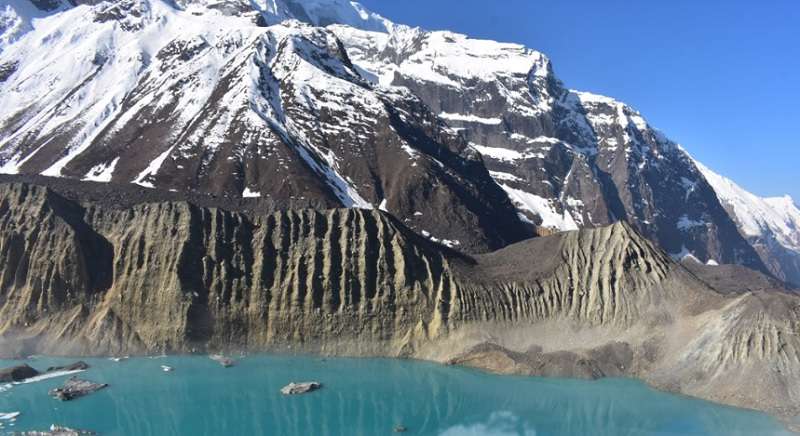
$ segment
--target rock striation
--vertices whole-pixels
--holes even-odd
[[[639,378],[661,388],[788,417],[800,415],[800,296],[783,289],[766,289],[732,281],[710,279],[700,269],[688,270],[626,223],[530,239],[485,255],[465,255],[418,235],[385,211],[358,209],[299,209],[254,213],[199,206],[187,201],[154,201],[114,208],[97,201],[65,197],[52,188],[28,183],[1,183],[0,188],[0,354],[25,355],[36,353],[121,355],[165,352],[298,351],[333,355],[410,357],[472,366],[500,373],[589,377],[622,376]]]

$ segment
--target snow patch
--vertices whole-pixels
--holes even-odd
[[[153,184],[145,179],[156,175],[163,163],[174,149],[174,146],[172,146],[157,157],[134,179],[133,183],[149,188],[154,188]]]
[[[678,220],[676,225],[679,230],[685,231],[690,230],[697,227],[703,227],[708,226],[706,222],[694,220],[689,218],[688,216],[684,214]]]
[[[689,198],[694,191],[695,193],[696,187],[697,189],[698,182],[694,181],[692,181],[684,177],[681,177],[681,184],[685,190],[686,192],[685,200],[688,201]]]
[[[522,159],[526,156],[525,155],[517,151],[509,149],[494,147],[489,147],[471,143],[470,145],[483,155],[498,160],[511,162]]]
[[[683,245],[681,251],[677,253],[670,253],[670,257],[677,262],[681,262],[685,260],[690,260],[700,264],[704,263],[700,262],[696,256]]]
[[[504,121],[500,118],[485,118],[473,115],[466,114],[462,114],[448,113],[443,112],[439,114],[439,117],[449,121],[454,121],[472,123],[476,123],[490,125],[499,125]]]
[[[242,193],[242,197],[245,198],[257,198],[261,197],[261,193],[256,191],[252,191],[249,187],[245,187],[244,191]]]
[[[510,173],[494,171],[490,171],[490,175],[496,180],[504,181],[517,182],[523,182],[524,180]]]
[[[111,180],[116,166],[119,161],[120,157],[116,157],[111,163],[107,164],[99,164],[95,166],[87,172],[83,179],[85,181],[108,182],[112,181]]]
[[[518,189],[513,188],[501,183],[500,185],[506,192],[511,200],[520,210],[527,211],[542,218],[542,226],[562,231],[578,230],[578,225],[570,213],[566,209],[563,213],[559,213],[553,205],[550,200]]]

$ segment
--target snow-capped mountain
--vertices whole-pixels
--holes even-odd
[[[753,245],[763,260],[779,278],[794,283],[800,283],[800,210],[791,197],[761,198],[745,190],[731,180],[714,172],[699,162],[695,162],[707,180],[714,188],[719,199],[739,225],[740,231]]]
[[[371,32],[347,26],[331,26],[355,63],[376,84],[407,87],[481,153],[496,183],[503,188],[517,206],[523,218],[554,231],[606,225],[623,218],[678,258],[690,254],[705,263],[737,263],[764,268],[754,249],[740,236],[738,229],[687,152],[651,126],[637,111],[611,98],[570,90],[555,76],[550,62],[543,54],[515,44],[476,40],[450,32],[431,32],[395,26],[387,33]]]
[[[129,182],[169,190],[194,190],[228,196],[315,199],[329,206],[383,207],[430,237],[470,250],[486,250],[528,237],[531,231],[517,217],[513,205],[490,177],[478,154],[406,89],[375,87],[361,77],[332,31],[293,20],[269,26],[257,25],[263,15],[246,13],[229,15],[193,3],[182,8],[157,0],[127,0],[78,6],[33,22],[33,29],[5,48],[0,58],[12,71],[3,81],[0,113],[0,165],[5,173],[34,173],[96,181]],[[66,59],[52,54],[70,53]]]
[[[422,234],[465,251],[484,251],[530,236],[534,225],[542,232],[601,226],[623,219],[677,257],[691,255],[705,263],[738,263],[788,278],[785,264],[757,244],[715,186],[682,148],[649,125],[637,111],[613,99],[569,89],[557,78],[547,56],[519,45],[477,40],[449,32],[430,32],[393,23],[347,0],[118,0],[114,1],[12,0],[0,13],[0,171],[123,183],[176,191],[200,191],[230,197],[316,200],[327,206],[374,207],[387,210]]]

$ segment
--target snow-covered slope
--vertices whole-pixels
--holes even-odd
[[[531,235],[500,187],[495,184],[476,153],[408,91],[378,87],[363,79],[332,32],[294,19],[264,27],[259,13],[228,14],[193,3],[178,8],[159,0],[123,0],[94,6],[82,5],[33,22],[33,28],[0,53],[0,65],[11,65],[11,72],[0,84],[0,171],[7,173],[32,173],[97,181],[132,182],[146,187],[206,192],[218,195],[276,200],[295,199],[317,201],[324,205],[370,208],[381,204],[413,227],[471,251],[498,247]],[[70,53],[68,61],[51,54]]]
[[[683,149],[652,127],[638,111],[614,99],[569,89],[556,76],[549,59],[541,53],[517,44],[474,39],[447,31],[430,32],[393,23],[349,0],[116,0],[107,2],[50,0],[12,0],[0,9],[0,172],[34,174],[98,181],[135,183],[147,187],[269,201],[305,201],[322,206],[379,207],[394,214],[422,234],[468,251],[485,251],[531,235],[535,225],[543,232],[600,226],[624,219],[676,257],[692,256],[704,263],[738,263],[786,277],[786,258],[777,259],[762,247],[769,242],[789,250],[785,231],[764,243],[738,228],[751,222],[734,215]]]
[[[731,180],[714,172],[701,163],[696,161],[695,163],[712,186],[723,204],[730,208],[738,222],[743,233],[747,236],[763,236],[768,233],[772,234],[779,243],[787,248],[800,251],[800,211],[795,204],[792,198],[788,196],[771,198],[765,198],[759,197],[745,190]]]
[[[695,161],[697,166],[714,189],[718,197],[739,225],[740,230],[753,244],[768,264],[781,258],[785,266],[779,277],[785,280],[800,284],[800,210],[791,197],[761,198],[747,191],[731,180],[716,173],[701,163]],[[797,268],[790,268],[793,264]]]

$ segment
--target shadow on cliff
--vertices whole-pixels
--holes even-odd
[[[48,202],[54,214],[68,224],[75,232],[78,244],[84,261],[90,293],[94,294],[104,292],[111,288],[113,280],[113,271],[114,249],[112,244],[84,221],[86,209],[75,203],[70,201],[51,191],[48,191]]]

